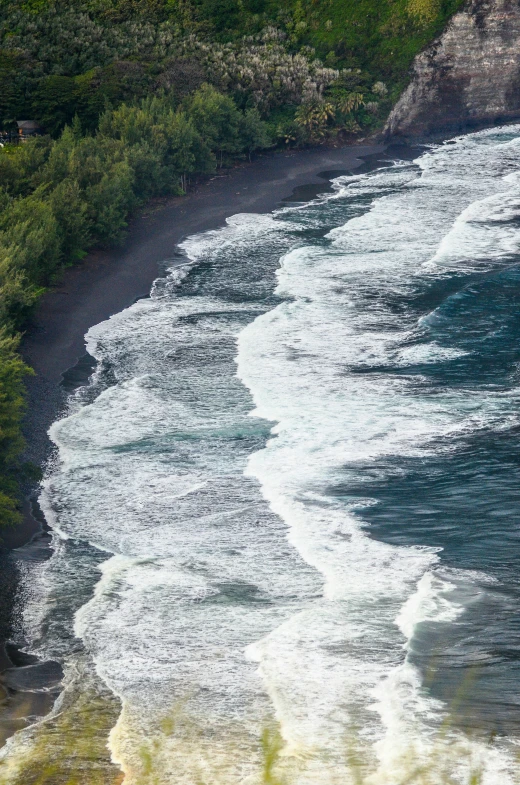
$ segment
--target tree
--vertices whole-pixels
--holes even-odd
[[[168,140],[168,147],[165,158],[165,162],[172,172],[177,173],[180,178],[182,191],[186,191],[187,185],[187,176],[197,172],[202,173],[214,170],[214,159],[207,145],[204,144],[191,119],[185,112],[180,111],[171,116],[165,130]]]
[[[267,125],[261,119],[260,114],[256,108],[249,108],[245,113],[242,119],[240,132],[243,146],[248,154],[249,160],[251,160],[251,154],[254,150],[270,147],[271,141]]]
[[[82,257],[90,242],[92,222],[88,215],[88,207],[82,195],[77,181],[71,178],[66,178],[48,195],[53,215],[57,222],[57,228],[61,251],[61,256],[67,264]]]
[[[28,140],[23,144],[14,145],[0,150],[0,181],[8,193],[13,196],[22,196],[29,195],[37,185],[39,174],[48,159],[52,146],[52,140],[48,137],[36,137]]]
[[[7,332],[13,332],[22,327],[35,303],[43,290],[30,283],[23,272],[16,270],[12,257],[8,249],[0,249],[0,323]]]
[[[24,378],[30,371],[18,354],[19,336],[10,336],[4,326],[0,330],[0,525],[12,525],[19,522],[21,516],[18,508],[17,487],[13,473],[24,446],[24,442],[20,428],[24,405]]]
[[[106,171],[99,182],[85,189],[85,199],[88,206],[89,216],[92,222],[93,237],[96,241],[106,243],[117,243],[121,241],[123,232],[127,225],[126,218],[129,211],[135,202],[135,199],[132,188],[134,178],[131,168],[125,160],[114,164]]]
[[[197,5],[202,18],[210,21],[214,28],[219,32],[238,27],[240,23],[240,6],[238,0],[198,0]]]
[[[25,113],[26,100],[25,97],[23,69],[23,57],[21,54],[3,49],[0,49],[0,129],[15,128],[14,119]]]
[[[45,285],[51,280],[61,260],[61,251],[58,233],[58,225],[49,202],[45,198],[46,188],[41,188],[26,198],[14,200],[9,210],[2,214],[0,228],[4,228],[3,245],[10,250],[13,272],[21,271],[25,273],[29,280],[39,285]]]
[[[213,152],[217,153],[222,166],[224,152],[231,155],[236,154],[242,150],[240,131],[242,116],[231,98],[220,93],[212,86],[205,84],[195,93],[189,105],[189,113],[197,130]]]
[[[360,93],[355,92],[351,92],[341,97],[338,102],[338,108],[342,114],[349,114],[364,105],[364,96]]]
[[[58,134],[66,124],[71,122],[78,109],[78,103],[80,96],[76,82],[72,77],[53,75],[39,81],[32,98],[32,111],[47,132],[54,136]]]
[[[327,126],[329,122],[335,115],[335,108],[333,104],[327,101],[322,101],[318,99],[314,99],[301,105],[298,109],[295,116],[296,123],[305,130],[310,141],[317,141],[325,136]]]

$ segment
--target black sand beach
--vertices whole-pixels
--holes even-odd
[[[32,325],[27,331],[22,346],[23,357],[37,374],[28,381],[29,398],[25,432],[28,444],[28,459],[39,465],[44,461],[51,447],[46,432],[57,416],[65,395],[64,381],[69,389],[84,382],[92,371],[85,359],[85,335],[89,328],[131,305],[135,300],[148,295],[153,282],[164,269],[164,264],[174,256],[177,244],[186,236],[222,226],[227,217],[240,212],[261,213],[272,211],[283,200],[305,201],[326,188],[325,182],[331,177],[367,166],[389,148],[383,145],[360,145],[338,148],[325,148],[274,153],[218,174],[186,197],[173,198],[164,203],[152,203],[130,222],[125,244],[120,248],[92,252],[79,264],[65,271],[58,285],[50,289],[41,300]],[[8,547],[17,547],[27,540],[27,530],[4,537]]]
[[[125,243],[121,248],[92,252],[79,264],[65,271],[59,283],[44,295],[23,341],[22,350],[24,358],[35,369],[35,376],[28,380],[28,409],[25,428],[28,460],[42,465],[52,449],[46,432],[62,409],[68,390],[85,382],[92,371],[85,349],[84,336],[90,327],[131,305],[135,300],[148,295],[152,284],[175,254],[176,245],[186,236],[221,226],[229,216],[242,212],[261,213],[272,211],[282,200],[303,201],[326,189],[326,180],[371,165],[375,161],[392,157],[400,152],[381,145],[358,144],[354,146],[273,153],[218,174],[185,197],[173,198],[164,203],[152,203],[131,221]],[[2,533],[3,547],[0,557],[0,675],[0,688],[5,694],[0,710],[0,744],[18,728],[27,724],[27,718],[45,714],[53,703],[56,686],[56,668],[46,663],[37,663],[5,642],[9,638],[17,571],[8,552],[17,549],[17,559],[41,560],[49,554],[48,536],[31,502],[27,500],[25,522],[17,529]],[[46,668],[52,676],[46,689],[42,681]]]

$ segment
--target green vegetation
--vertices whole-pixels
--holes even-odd
[[[48,136],[34,138],[23,144],[4,147],[0,152],[0,350],[0,518],[3,524],[18,521],[15,474],[21,470],[17,460],[24,446],[19,431],[23,406],[23,377],[28,371],[17,353],[19,334],[39,296],[63,268],[81,258],[90,246],[121,242],[129,212],[144,201],[156,195],[183,194],[191,178],[210,173],[231,160],[268,144],[268,130],[254,107],[241,112],[231,98],[218,92],[210,85],[203,85],[193,94],[180,103],[168,97],[151,97],[131,106],[124,104],[102,113],[96,135],[83,134],[77,118],[55,141]]]
[[[5,328],[0,329],[0,521],[5,524],[14,524],[19,520],[19,514],[17,501],[18,489],[16,472],[19,455],[23,447],[23,442],[20,429],[24,393],[23,382],[24,377],[29,371],[17,353],[18,344],[19,340],[17,336],[10,336]]]
[[[124,755],[126,776],[136,785],[160,785],[165,782],[164,771],[176,771],[175,761],[183,761],[184,754],[191,761],[189,782],[199,785],[228,785],[240,781],[240,764],[247,760],[256,771],[253,781],[258,785],[291,785],[304,781],[314,781],[321,768],[329,785],[483,785],[487,754],[491,753],[492,741],[481,740],[480,747],[450,729],[449,722],[424,746],[418,740],[380,766],[359,732],[347,728],[343,745],[333,763],[323,750],[310,748],[295,755],[286,755],[286,746],[276,722],[266,726],[256,743],[241,746],[245,740],[231,736],[227,745],[213,748],[202,740],[204,735],[195,724],[189,723],[193,738],[185,737],[182,718],[174,717],[158,721],[153,737],[144,739],[135,749],[136,738],[130,739]],[[106,745],[107,735],[117,718],[118,706],[114,698],[101,697],[91,690],[71,702],[65,693],[65,707],[45,719],[12,759],[0,766],[0,785],[123,785],[125,777],[110,760]],[[519,783],[514,770],[506,781]]]
[[[377,129],[405,82],[411,59],[442,27],[462,0],[77,0],[0,0],[0,131],[14,129],[16,119],[34,119],[46,134],[20,145],[0,147],[0,524],[19,520],[18,498],[19,458],[24,446],[19,430],[23,411],[23,377],[30,372],[17,355],[20,333],[37,299],[63,268],[81,258],[94,245],[121,242],[129,213],[152,196],[185,193],[191,181],[268,146],[314,143]]]
[[[138,99],[165,88],[180,92],[210,81],[219,90],[229,91],[238,104],[254,105],[266,112],[271,108],[265,100],[264,83],[251,81],[251,71],[261,71],[259,59],[268,67],[269,56],[299,58],[297,66],[318,58],[326,67],[348,71],[350,85],[366,95],[377,81],[388,83],[392,98],[402,89],[413,56],[440,31],[462,0],[78,0],[0,0],[0,129],[11,120],[30,117],[39,120],[48,132],[55,135],[78,114],[85,129],[93,132],[107,101],[112,104]],[[279,103],[298,105],[306,95],[287,95],[282,71],[273,86]],[[275,33],[265,47],[267,30]],[[242,67],[238,72],[232,65],[238,59]],[[381,107],[383,116],[390,103]]]

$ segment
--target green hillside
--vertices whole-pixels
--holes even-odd
[[[39,297],[64,267],[83,257],[90,247],[120,242],[130,212],[153,196],[186,193],[189,183],[260,149],[346,139],[378,129],[405,83],[413,56],[440,31],[461,0],[160,0],[0,0],[0,128],[5,143],[0,149],[0,524],[19,521],[20,456],[24,448],[20,428],[23,411],[24,375],[29,372],[17,353],[19,337]],[[42,135],[15,145],[8,134],[16,133],[16,120],[36,120]]]
[[[201,57],[200,44],[234,47],[255,59],[255,40],[267,27],[276,27],[279,42],[288,54],[299,54],[310,61],[318,57],[327,68],[349,69],[356,74],[356,86],[368,91],[375,82],[384,81],[393,97],[400,92],[413,56],[442,29],[450,15],[461,5],[460,0],[260,0],[89,0],[74,3],[62,0],[0,0],[0,128],[14,118],[29,117],[39,120],[50,133],[56,134],[78,112],[85,126],[93,128],[107,101],[115,103],[149,95],[151,90],[175,87],[175,63],[180,59],[190,61],[192,81],[198,72],[211,81],[218,80]],[[189,47],[188,37],[196,36],[199,47]],[[256,95],[241,98],[258,103]]]

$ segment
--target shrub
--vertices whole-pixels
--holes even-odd
[[[119,243],[123,236],[129,212],[141,201],[156,194],[185,192],[190,177],[213,172],[218,154],[220,162],[245,154],[268,144],[266,128],[256,108],[241,112],[232,99],[206,83],[179,106],[171,96],[152,97],[137,103],[104,110],[96,135],[84,133],[77,115],[54,142],[50,137],[34,138],[23,145],[0,148],[0,174],[3,184],[0,194],[0,524],[19,521],[17,490],[14,474],[23,443],[19,429],[23,403],[23,377],[28,370],[17,354],[18,339],[16,333],[23,325],[41,293],[63,266],[73,263],[94,243]],[[61,76],[54,84],[65,85]]]
[[[24,377],[31,371],[21,359],[17,351],[20,337],[10,335],[5,327],[0,329],[0,525],[11,525],[19,522],[21,517],[17,502],[17,485],[15,473],[18,460],[24,446],[21,434],[21,421],[24,405]]]

